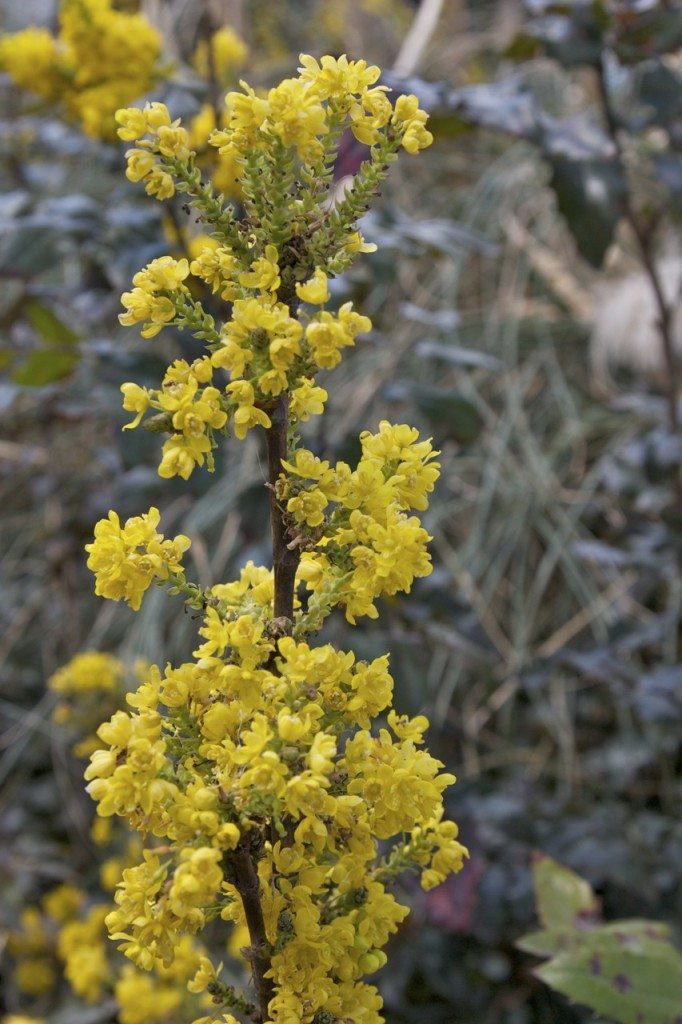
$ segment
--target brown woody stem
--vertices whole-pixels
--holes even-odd
[[[300,558],[299,550],[288,548],[290,539],[282,508],[276,494],[277,481],[282,472],[282,460],[286,458],[288,422],[288,396],[280,397],[274,410],[270,413],[271,427],[266,431],[268,459],[268,476],[270,488],[270,509],[274,578],[274,618],[284,617],[293,622],[293,610],[296,572]]]
[[[230,858],[235,885],[242,900],[251,943],[250,957],[253,971],[253,978],[261,1021],[269,1020],[268,1005],[274,994],[274,985],[272,979],[264,977],[270,967],[269,948],[260,898],[260,883],[251,852],[237,850]]]

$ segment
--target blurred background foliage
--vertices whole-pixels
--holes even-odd
[[[410,893],[414,910],[380,979],[391,1024],[577,1024],[593,1017],[537,981],[534,957],[514,945],[534,922],[531,859],[539,849],[584,875],[602,899],[604,916],[649,917],[674,924],[682,912],[680,842],[682,442],[679,418],[682,147],[681,10],[673,1],[454,0],[414,5],[406,0],[263,2],[148,0],[116,6],[144,13],[163,35],[162,69],[151,94],[187,119],[214,105],[240,75],[263,87],[294,68],[299,51],[360,55],[385,67],[385,82],[417,93],[431,113],[436,143],[417,163],[405,158],[362,230],[380,249],[334,286],[336,299],[352,298],[376,327],[336,372],[328,415],[308,440],[324,457],[354,457],[358,432],[385,418],[417,424],[442,449],[443,477],[425,523],[433,535],[434,574],[351,635],[336,618],[324,637],[369,657],[390,650],[399,710],[431,717],[431,748],[460,776],[448,806],[472,854],[464,872],[431,894]],[[22,910],[62,881],[96,886],[99,853],[90,836],[92,814],[69,730],[51,720],[56,697],[45,681],[80,650],[112,652],[126,663],[186,659],[195,637],[191,616],[152,591],[137,614],[95,599],[83,552],[94,522],[113,506],[125,517],[157,503],[164,512],[164,530],[191,535],[193,571],[201,584],[230,579],[246,560],[267,561],[263,458],[256,439],[224,448],[215,473],[169,483],[156,477],[157,438],[139,431],[121,436],[120,382],[152,383],[170,359],[195,353],[181,336],[149,342],[118,326],[119,296],[136,270],[155,255],[191,248],[193,229],[179,205],[171,219],[123,175],[123,145],[87,137],[61,106],[16,87],[6,74],[0,82],[0,332],[0,554],[0,640],[3,917],[0,926],[15,935]],[[117,1020],[113,1000],[86,1008],[62,982],[34,996],[23,991],[10,954],[3,969],[6,1013],[28,1012],[62,1024]],[[249,53],[222,78],[196,52],[224,24],[244,40]],[[0,1],[0,27],[6,34],[33,24],[56,25],[53,0]],[[349,144],[338,177],[351,173],[359,156]]]

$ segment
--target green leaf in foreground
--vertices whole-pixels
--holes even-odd
[[[546,856],[542,856],[536,862],[534,870],[534,882],[538,914],[544,928],[553,931],[569,930],[590,921],[596,921],[599,911],[599,905],[596,897],[588,882],[569,869]]]
[[[536,975],[547,984],[575,1001],[584,1004],[621,1024],[680,1024],[682,1020],[682,955],[668,943],[654,940],[639,944],[637,948],[627,948],[613,935],[610,941],[605,940],[594,949],[577,949],[561,954],[536,970]]]

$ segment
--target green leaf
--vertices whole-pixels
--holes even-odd
[[[78,352],[46,348],[34,350],[23,365],[12,374],[14,382],[21,385],[33,387],[41,387],[61,379],[69,374],[73,369],[78,360]]]
[[[568,949],[571,945],[573,937],[573,932],[561,931],[543,930],[528,934],[515,942],[515,946],[521,950],[539,957],[550,957]]]
[[[565,218],[581,254],[594,266],[601,266],[606,251],[613,240],[616,228],[621,217],[624,186],[619,167],[615,161],[596,159],[574,160],[548,155],[552,170],[551,185],[557,197],[559,209]]]
[[[669,927],[661,922],[644,919],[627,919],[608,924],[585,928],[585,922],[579,921],[580,927],[575,927],[568,930],[544,930],[535,932],[523,937],[515,943],[519,949],[540,957],[549,957],[574,949],[583,950],[595,950],[605,941],[617,941],[624,947],[640,947],[651,941],[665,942],[670,933]]]
[[[583,924],[596,921],[599,911],[599,906],[596,896],[588,883],[572,871],[549,857],[542,856],[537,859],[533,870],[535,891],[539,918],[545,929],[552,931],[561,931],[570,930]]]
[[[78,340],[78,335],[69,327],[50,309],[38,301],[32,301],[26,305],[26,313],[34,329],[48,345],[73,346]]]
[[[682,1010],[682,956],[669,943],[643,938],[631,948],[625,948],[622,941],[613,934],[603,937],[595,947],[563,953],[536,970],[536,975],[547,984],[570,998],[622,1024],[678,1024]]]

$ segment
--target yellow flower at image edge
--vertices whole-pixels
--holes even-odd
[[[161,518],[158,509],[151,507],[147,513],[128,519],[122,528],[118,515],[113,511],[97,523],[94,532],[94,541],[85,547],[89,555],[87,564],[96,576],[95,591],[97,595],[115,600],[126,600],[133,610],[138,610],[144,593],[155,579],[167,580],[171,573],[181,570],[181,558],[192,542],[185,536],[180,534],[171,541],[155,530]]]
[[[44,1019],[31,1017],[24,1015],[9,1015],[2,1018],[2,1024],[45,1024]]]

